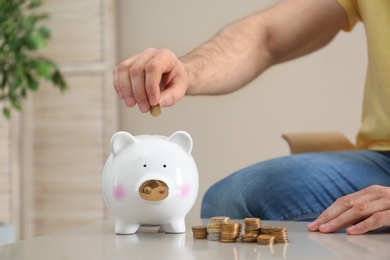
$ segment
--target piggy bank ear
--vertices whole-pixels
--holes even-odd
[[[184,131],[178,131],[174,133],[167,139],[171,142],[174,143],[183,149],[186,153],[186,154],[190,154],[191,153],[193,144],[191,136],[188,133]]]
[[[122,131],[114,134],[111,139],[111,145],[112,151],[114,155],[118,154],[123,148],[136,142],[137,140],[136,138],[129,133],[127,132]]]

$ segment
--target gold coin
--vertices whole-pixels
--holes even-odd
[[[232,243],[236,242],[236,239],[220,239],[219,242],[222,243]]]
[[[250,234],[246,233],[242,235],[242,238],[247,239],[248,238],[253,239],[257,239],[258,235],[259,234]]]
[[[153,117],[157,117],[161,114],[162,110],[162,108],[160,104],[156,104],[158,105],[152,106],[150,108],[150,113]]]
[[[275,236],[265,235],[261,235],[257,237],[257,244],[262,245],[273,245],[275,241]]]
[[[215,217],[211,217],[209,220],[209,222],[226,222],[230,220],[230,217],[226,216],[213,216]]]
[[[245,224],[255,224],[259,223],[260,225],[260,220],[261,222],[260,218],[245,218],[244,221]]]

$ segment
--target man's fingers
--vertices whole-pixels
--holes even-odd
[[[390,209],[385,211],[375,213],[371,216],[363,221],[356,224],[346,229],[347,233],[352,235],[357,234],[363,234],[369,231],[371,231],[382,227],[389,226],[390,226]]]
[[[353,193],[339,198],[329,207],[314,221],[308,225],[309,231],[319,231],[319,227],[325,224],[338,217],[343,213],[350,209],[356,205],[363,203],[363,202],[377,199],[379,196],[375,191],[376,186],[372,186],[367,188]]]
[[[180,82],[173,84],[173,87],[171,87],[167,88],[164,92],[161,93],[160,102],[161,105],[167,107],[172,106],[178,102],[185,94],[186,88],[186,87],[182,85],[186,84],[182,82]]]
[[[158,50],[154,49],[146,49],[145,51],[126,60],[119,64],[113,71],[114,87],[120,98],[125,100],[126,105],[131,107],[137,104],[142,112],[148,112],[151,106],[156,106],[159,102],[161,106],[171,106],[184,96],[188,85],[188,77],[187,72],[184,66],[174,53],[169,50],[165,49]]]
[[[114,68],[112,72],[113,80],[114,89],[116,90],[117,94],[121,100],[122,99],[124,98],[122,93],[120,89],[120,85],[119,80],[118,70],[117,66],[115,67]]]
[[[175,66],[181,66],[180,62],[172,52],[166,49],[157,50],[155,49],[146,49],[143,54],[132,66],[129,71],[133,95],[142,112],[147,112],[151,106],[157,105],[160,100],[160,86],[161,80],[164,75],[169,75],[175,68]],[[168,82],[166,84],[170,84],[173,82]],[[175,73],[179,73],[179,71],[175,71]],[[163,86],[164,90],[167,86]]]
[[[338,199],[329,207],[323,212],[320,215],[317,219],[308,225],[308,229],[311,231],[319,231],[320,226],[325,224],[340,216],[341,214],[345,212],[351,208],[357,203],[358,197],[355,193],[341,197]]]
[[[129,73],[129,69],[132,65],[138,58],[139,55],[137,55],[133,57],[125,60],[115,67],[113,70],[114,87],[120,98],[125,100],[126,105],[130,107],[133,107],[136,103],[136,102],[133,96],[131,82]]]
[[[145,82],[145,74],[144,67],[147,62],[149,57],[144,57],[143,59],[139,59],[130,67],[129,72],[130,79],[131,85],[132,90],[131,91],[136,103],[138,104],[140,111],[144,113],[148,111],[150,106],[149,101],[147,97],[145,87],[144,88]]]
[[[356,227],[361,230],[368,227],[366,225],[372,221],[373,215],[375,220],[382,215],[380,213],[390,209],[389,189],[387,187],[383,187],[376,185],[374,185],[360,191],[339,198],[314,221],[307,226],[310,231],[318,231],[326,233],[333,232],[359,222],[364,223]],[[370,219],[368,223],[364,222],[366,219]],[[354,228],[350,227],[353,233]],[[380,214],[377,217],[376,214]],[[360,232],[362,231],[355,231]]]
[[[168,75],[174,69],[176,57],[173,53],[166,49],[162,49],[157,52],[153,57],[145,66],[145,87],[148,98],[151,105],[157,105],[160,100],[160,88],[165,89],[165,85],[169,83],[161,82],[164,75]],[[163,84],[163,86],[160,85]]]
[[[174,53],[167,49],[161,49],[145,67],[145,88],[151,105],[156,105],[159,103],[163,106],[170,106],[172,105],[185,94],[187,80],[183,77],[187,75],[183,65],[175,55]],[[168,90],[168,93],[164,94],[162,93]],[[181,97],[175,97],[179,95]],[[173,96],[173,99],[169,98]]]
[[[377,200],[370,200],[363,202],[359,204],[355,204],[354,206],[335,218],[326,223],[319,226],[319,231],[326,233],[333,232],[361,221],[369,217],[378,212],[382,212],[384,210],[388,209],[390,205],[386,205],[382,199]]]

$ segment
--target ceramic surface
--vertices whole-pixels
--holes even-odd
[[[164,231],[170,233],[185,233],[185,217],[195,202],[198,192],[199,180],[197,168],[191,153],[193,145],[191,136],[187,132],[179,131],[169,136],[142,135],[134,136],[126,132],[119,132],[113,135],[111,142],[112,153],[107,160],[103,169],[102,188],[104,200],[116,219],[115,228],[115,234],[134,234],[141,225],[161,225]]]

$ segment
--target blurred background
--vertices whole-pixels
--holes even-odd
[[[44,82],[37,93],[28,97],[20,114],[13,113],[10,121],[0,118],[0,222],[8,223],[15,227],[18,240],[110,218],[110,214],[102,201],[100,186],[102,167],[110,151],[108,144],[112,134],[119,130],[127,131],[134,135],[143,134],[169,135],[178,130],[184,130],[191,134],[194,142],[193,155],[197,163],[200,176],[200,187],[197,202],[187,217],[199,217],[201,200],[205,191],[215,182],[237,170],[257,162],[289,154],[288,146],[281,138],[281,133],[296,132],[333,131],[343,132],[353,143],[359,126],[366,65],[366,44],[363,25],[358,25],[351,33],[341,32],[328,46],[313,54],[271,68],[245,88],[230,95],[207,97],[186,97],[174,107],[164,108],[161,116],[156,118],[139,112],[138,108],[128,109],[117,98],[112,85],[111,70],[119,62],[149,47],[170,49],[180,57],[211,37],[223,26],[232,21],[265,8],[277,2],[273,0],[213,1],[200,0],[196,1],[170,0],[162,1],[140,0],[70,0],[66,1],[46,0],[41,7],[42,11],[49,13],[50,17],[45,23],[51,28],[52,35],[48,45],[42,53],[57,62],[69,85],[69,90],[63,94]]]

